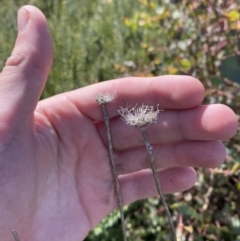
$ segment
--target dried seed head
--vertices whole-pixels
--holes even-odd
[[[129,125],[141,128],[147,125],[156,123],[159,111],[158,106],[156,110],[155,110],[153,106],[148,106],[142,105],[142,106],[138,108],[134,107],[132,108],[126,107],[128,108],[123,108],[121,107],[118,111],[124,121]]]
[[[112,95],[107,92],[105,93],[101,93],[96,95],[95,98],[96,102],[100,105],[104,105],[109,103],[114,99],[116,95],[115,93],[113,94]]]

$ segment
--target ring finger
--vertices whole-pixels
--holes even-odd
[[[204,142],[196,141],[192,142],[186,141],[187,142],[182,142],[171,144],[158,145],[154,146],[154,154],[156,165],[159,170],[161,168],[182,167],[190,166],[195,167],[200,167],[213,168],[220,165],[225,159],[226,155],[226,151],[224,145],[219,141],[208,141]],[[138,171],[142,169],[150,168],[150,163],[148,159],[148,155],[146,151],[146,148],[142,146],[116,153],[116,162],[119,174],[125,174],[134,172]]]
[[[189,140],[205,141],[214,140],[227,140],[235,134],[238,124],[236,116],[231,109],[226,106],[219,104],[200,106],[195,108],[183,110],[168,110],[160,112],[157,123],[146,128],[150,143],[154,144],[165,143],[170,143]],[[141,131],[137,128],[128,126],[122,121],[120,117],[117,117],[111,120],[111,128],[113,139],[113,145],[116,150],[123,150],[143,145],[143,139],[141,135]],[[104,143],[107,144],[105,128],[104,123],[99,123],[97,126],[99,133]]]

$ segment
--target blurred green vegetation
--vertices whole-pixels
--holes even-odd
[[[97,82],[124,76],[153,76],[165,74],[185,74],[195,76],[201,80],[206,89],[205,103],[222,103],[231,107],[239,116],[240,106],[240,6],[237,1],[184,0],[180,1],[158,0],[35,0],[1,0],[0,17],[0,67],[2,68],[13,47],[17,32],[16,27],[17,8],[25,4],[32,4],[40,8],[47,17],[54,44],[55,56],[52,70],[42,98]],[[212,169],[198,169],[198,183],[189,191],[166,196],[169,204],[177,230],[179,240],[195,241],[240,240],[240,138],[239,133],[233,139],[225,142],[228,154],[227,160],[220,168]],[[170,239],[166,216],[162,206],[157,199],[152,198],[147,201],[140,201],[125,208],[129,241],[154,240],[158,241]],[[119,214],[114,212],[90,233],[86,240],[113,241],[122,241]]]

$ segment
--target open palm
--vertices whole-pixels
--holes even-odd
[[[38,102],[52,64],[52,44],[46,21],[42,13],[34,6],[26,6],[19,11],[18,21],[19,33],[14,50],[0,76],[0,214],[0,240],[12,241],[11,229],[17,229],[21,241],[53,241],[57,240],[68,241],[83,240],[91,229],[117,206],[112,175],[108,158],[106,134],[100,108],[93,99],[96,94],[108,91],[117,93],[117,97],[107,107],[109,113],[117,166],[124,204],[130,203],[136,200],[156,195],[156,190],[139,130],[125,125],[119,116],[117,110],[120,106],[140,104],[158,105],[165,110],[160,115],[157,123],[147,128],[150,140],[154,147],[160,178],[164,192],[168,193],[186,190],[194,184],[196,177],[193,167],[215,167],[223,162],[226,154],[224,146],[219,140],[227,139],[235,134],[237,127],[237,119],[233,112],[225,106],[221,105],[200,106],[204,96],[204,90],[200,82],[192,77],[182,76],[166,76],[151,78],[128,78],[104,82],[52,97]]]

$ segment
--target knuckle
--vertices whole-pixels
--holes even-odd
[[[22,48],[16,48],[12,53],[10,57],[8,58],[6,62],[6,66],[18,66],[26,59],[26,55],[24,49]]]

